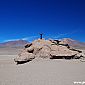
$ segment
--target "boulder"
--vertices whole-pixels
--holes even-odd
[[[56,44],[56,41],[51,40],[39,39],[37,40],[36,40],[29,44],[25,45],[25,47],[21,52],[18,57],[19,58],[15,58],[15,62],[20,62],[32,60],[37,57],[43,58],[56,59],[63,58],[68,59],[75,58],[73,59],[78,59],[82,57],[83,55],[82,51],[80,51],[70,47],[70,46],[65,43],[66,44],[59,44],[61,43]]]
[[[28,48],[26,48],[26,51],[29,53],[33,53],[34,49],[32,46]]]
[[[23,52],[21,53],[20,53],[18,57],[13,60],[16,62],[18,63],[16,64],[26,62],[30,61],[35,58],[35,55],[33,53]]]
[[[25,48],[27,48],[31,46],[32,44],[33,43],[29,43],[25,45]]]
[[[51,49],[47,46],[43,46],[41,50],[40,48],[40,50],[36,55],[36,57],[46,58],[50,58],[51,56],[50,55]]]
[[[62,45],[58,46],[60,45],[56,46],[58,45],[55,45],[51,46],[51,53],[50,51],[51,58],[55,57],[57,59],[58,58],[66,58],[67,55],[67,57],[70,56],[70,58],[71,58],[77,54],[78,52],[77,51],[73,51],[69,50],[66,46],[60,46]],[[59,56],[60,56],[61,57],[59,57]]]

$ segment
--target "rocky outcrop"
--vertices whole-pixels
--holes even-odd
[[[23,52],[22,50],[18,57],[13,60],[16,60],[14,61],[18,63],[22,62],[26,62],[32,60],[37,57],[42,58],[57,59],[63,58],[68,59],[69,59],[73,58],[78,59],[84,56],[82,53],[83,52],[72,48],[69,48],[71,47],[67,44],[68,45],[64,44],[61,44],[60,41],[56,40],[58,41],[53,40],[49,40],[40,39],[36,40],[29,44],[25,45],[25,49],[23,49]]]

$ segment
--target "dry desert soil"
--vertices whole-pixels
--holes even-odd
[[[14,63],[14,58],[16,57],[20,50],[19,48],[0,48],[0,85],[85,85],[85,62],[80,62],[80,60],[76,60],[72,59],[73,60],[57,59],[53,60],[47,59],[36,59],[27,63],[18,65],[16,65],[15,61]],[[76,83],[73,82],[80,82],[80,84]]]

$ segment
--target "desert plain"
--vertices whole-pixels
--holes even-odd
[[[64,59],[44,59],[38,58],[37,60],[37,58],[29,62],[22,64],[16,65],[16,62],[15,64],[14,59],[18,54],[21,49],[22,48],[0,48],[0,85],[85,85],[85,62],[82,62],[78,59],[72,59],[68,60]],[[78,83],[79,82],[81,83]]]

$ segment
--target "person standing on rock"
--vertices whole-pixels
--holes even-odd
[[[44,34],[40,33],[40,39],[42,39],[42,35]]]

